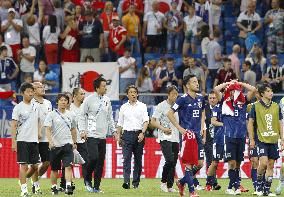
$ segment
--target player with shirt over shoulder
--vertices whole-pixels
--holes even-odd
[[[163,168],[161,183],[160,187],[162,191],[167,192],[175,192],[175,189],[173,188],[175,171],[175,167],[177,162],[179,150],[179,132],[170,122],[167,116],[169,110],[176,100],[178,96],[178,90],[176,86],[169,86],[167,90],[168,94],[168,98],[157,105],[151,119],[151,125],[158,129],[158,140],[160,144],[162,152],[165,158],[165,164]],[[176,112],[175,115],[176,119],[178,119],[178,115]]]
[[[256,88],[248,84],[240,82],[234,81],[223,83],[214,88],[214,90],[218,95],[218,100],[222,102],[222,117],[224,129],[225,141],[225,159],[228,163],[229,167],[228,175],[230,180],[226,194],[233,195],[240,195],[242,191],[245,191],[240,184],[241,180],[240,173],[240,165],[244,158],[245,143],[247,130],[246,121],[246,115],[248,102],[252,99],[256,91]],[[245,97],[242,92],[242,88],[248,90],[247,96]],[[225,88],[224,97],[220,91],[224,88]],[[233,189],[234,186],[235,192]]]
[[[45,127],[41,127],[41,137],[39,140],[39,145],[38,143],[41,165],[39,165],[38,170],[33,174],[32,179],[32,193],[37,194],[41,193],[38,183],[39,177],[40,177],[45,174],[48,168],[50,163],[49,156],[49,145],[48,140],[46,136],[46,129]],[[46,117],[48,113],[52,111],[52,105],[50,101],[46,99],[44,99],[45,91],[43,84],[39,82],[34,82],[33,84],[34,90],[35,92],[34,97],[31,101],[32,104],[38,107],[40,116],[39,115],[41,126],[43,126]]]
[[[195,75],[189,74],[183,81],[184,86],[186,86],[188,92],[176,100],[176,101],[169,111],[167,115],[171,123],[178,129],[180,133],[184,135],[184,142],[194,140],[190,142],[197,144],[192,146],[185,144],[182,149],[183,155],[195,155],[190,158],[185,157],[182,162],[186,164],[186,168],[184,177],[177,182],[180,194],[182,197],[184,194],[184,186],[187,182],[189,189],[190,197],[196,197],[200,196],[194,192],[194,185],[193,178],[198,171],[202,168],[204,159],[204,150],[203,145],[206,139],[206,133],[204,128],[205,124],[205,103],[203,95],[197,94],[199,91],[199,85],[198,80]],[[173,114],[178,111],[179,117],[179,124]],[[197,151],[191,150],[192,147]]]
[[[264,84],[257,89],[261,97],[261,99],[253,105],[250,113],[248,126],[250,142],[250,148],[257,146],[258,151],[259,163],[257,170],[257,181],[256,192],[254,192],[254,195],[263,196],[276,196],[276,194],[271,193],[270,190],[272,183],[273,177],[274,165],[275,161],[279,158],[278,145],[278,140],[281,139],[282,151],[284,147],[283,130],[282,123],[283,117],[280,108],[278,104],[272,101],[273,95],[272,87],[268,84]],[[254,127],[257,127],[257,131],[255,136]],[[263,177],[265,173],[265,181],[263,184]]]
[[[21,188],[21,197],[27,197],[31,195],[28,192],[27,183],[26,179],[31,177],[34,172],[38,170],[38,164],[40,163],[39,154],[38,141],[40,137],[40,129],[39,110],[36,105],[32,104],[31,101],[34,95],[34,88],[32,84],[24,82],[26,83],[21,84],[20,90],[23,96],[23,101],[16,105],[13,110],[12,117],[12,123],[11,127],[12,133],[12,150],[17,152],[17,161],[20,166],[19,176]],[[40,189],[38,184],[38,191],[40,194]]]
[[[52,195],[58,195],[57,180],[58,175],[58,171],[61,170],[61,161],[65,170],[66,186],[65,195],[73,195],[72,180],[72,165],[74,160],[74,156],[73,149],[76,149],[76,125],[73,114],[68,110],[66,109],[69,102],[69,97],[65,94],[60,93],[57,97],[57,102],[58,108],[49,113],[46,118],[44,124],[46,128],[46,133],[49,144],[50,151],[51,181],[52,186],[51,189]]]

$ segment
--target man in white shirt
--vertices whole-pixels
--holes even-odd
[[[13,108],[11,129],[12,131],[12,150],[17,152],[17,161],[20,166],[19,176],[21,188],[21,197],[27,197],[31,195],[28,192],[27,183],[26,179],[31,177],[38,168],[39,158],[39,154],[38,141],[41,137],[39,129],[40,127],[39,115],[39,111],[38,107],[32,104],[31,101],[34,95],[34,89],[32,84],[28,83],[23,83],[20,88],[20,90],[23,96],[23,101],[16,105],[14,109]],[[38,191],[39,195],[41,193],[40,188]]]
[[[175,172],[175,167],[177,162],[179,150],[179,132],[172,124],[168,119],[167,114],[171,107],[175,102],[178,95],[178,90],[176,86],[168,86],[168,98],[162,102],[158,104],[155,110],[151,119],[151,125],[158,129],[158,140],[160,144],[162,152],[165,158],[165,163],[163,167],[162,177],[161,181],[161,185],[160,187],[162,191],[167,192],[175,192],[175,189],[173,189],[174,178]],[[175,115],[176,119],[178,119],[178,115],[176,112]]]
[[[36,51],[34,47],[30,45],[29,39],[28,37],[24,37],[23,36],[22,41],[23,48],[17,52],[18,54],[18,60],[20,63],[21,76],[21,81],[25,80],[24,79],[24,76],[28,74],[32,76],[35,71],[34,64],[36,55]]]
[[[1,32],[4,33],[5,42],[12,48],[13,56],[13,57],[16,62],[17,58],[17,52],[20,48],[21,39],[20,37],[20,33],[22,29],[23,25],[22,20],[16,19],[15,18],[16,12],[14,8],[9,8],[8,11],[8,16],[6,20],[2,21],[1,28]]]
[[[143,40],[147,40],[147,45],[146,52],[151,52],[149,51],[154,50],[154,52],[158,52],[158,49],[161,48],[162,44],[162,33],[163,25],[165,18],[164,14],[159,11],[159,4],[157,1],[153,1],[152,6],[153,11],[150,11],[145,14],[143,21],[144,21],[143,28],[142,38]]]
[[[135,83],[137,75],[136,74],[138,69],[137,68],[136,62],[135,58],[131,57],[131,50],[130,48],[126,48],[124,54],[124,56],[119,58],[117,61],[119,68],[120,77],[119,90],[120,93],[125,93],[126,88],[130,85],[136,84]]]
[[[133,85],[127,87],[126,91],[129,101],[121,106],[119,113],[119,118],[118,118],[116,139],[122,146],[123,157],[124,161],[123,166],[123,170],[124,182],[122,186],[125,189],[130,189],[131,160],[133,152],[134,158],[134,166],[132,186],[136,190],[139,186],[142,169],[142,164],[143,148],[145,143],[145,139],[144,139],[147,127],[148,127],[149,119],[146,104],[142,103],[137,100],[138,94],[138,88]]]

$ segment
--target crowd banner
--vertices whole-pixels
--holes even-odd
[[[72,92],[73,88],[77,87],[81,87],[88,93],[94,92],[93,85],[93,81],[97,78],[102,75],[107,81],[107,96],[112,100],[119,100],[119,73],[118,66],[116,62],[107,62],[85,63],[78,63],[64,62],[62,65],[62,91]]]
[[[168,10],[169,12],[171,7],[171,2],[175,1],[177,4],[177,10],[179,10],[180,11],[182,6],[183,0],[148,0],[144,0],[144,13],[146,13],[150,11],[152,11],[152,3],[155,1],[157,1],[159,4],[159,11],[165,14]]]
[[[165,162],[160,146],[157,142],[155,138],[146,138],[146,141],[144,149],[144,153],[142,161],[142,173],[141,178],[161,178],[163,166]],[[123,162],[122,149],[116,142],[113,138],[107,138],[106,149],[106,155],[104,171],[103,176],[105,178],[123,178]],[[0,138],[0,178],[18,178],[19,167],[16,161],[16,153],[11,151],[11,138]],[[248,145],[246,145],[246,149],[244,161],[241,166],[241,174],[242,178],[250,178],[250,170],[251,166],[249,160],[247,152],[248,148]],[[228,167],[227,163],[220,162],[216,173],[218,178],[228,178]],[[177,177],[182,178],[184,171],[184,167],[179,158],[176,167],[176,173]],[[281,158],[276,161],[274,171],[274,178],[278,178],[280,174],[281,162]],[[73,167],[73,174],[75,178],[82,178],[82,173],[81,168],[78,164]],[[204,162],[204,166],[197,175],[198,178],[206,178],[206,167]],[[45,177],[49,177],[50,173],[50,169],[44,176]],[[133,160],[132,165],[133,167]]]

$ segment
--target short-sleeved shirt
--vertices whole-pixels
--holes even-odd
[[[163,131],[158,130],[158,140],[160,141],[164,141],[164,140],[172,142],[179,142],[179,132],[175,126],[171,123],[167,116],[168,111],[170,110],[171,106],[167,101],[167,100],[162,101],[164,102],[159,103],[155,109],[152,117],[159,121],[162,126],[166,128],[170,128],[172,131],[171,135],[167,135],[163,133]],[[179,119],[178,114],[179,113],[175,113],[174,115],[177,121]]]
[[[175,11],[172,10],[168,11],[165,15],[165,17],[167,21],[167,26],[171,28],[175,29],[181,25],[183,21],[183,16],[181,12],[179,11]]]
[[[0,74],[1,72],[0,79],[0,84],[7,84],[11,82],[11,79],[8,79],[8,76],[11,76],[14,72],[16,69],[16,64],[13,60],[12,58],[6,58],[4,59],[0,59]]]
[[[174,112],[178,112],[180,124],[184,129],[190,130],[198,134],[200,134],[201,130],[201,123],[202,113],[205,107],[205,101],[203,96],[199,94],[197,94],[196,98],[192,98],[190,95],[186,94],[182,95],[184,96],[179,97],[171,108]]]
[[[76,127],[76,125],[73,114],[70,111],[66,110],[64,114],[60,112],[56,109],[49,113],[46,118],[44,124],[45,127],[51,127],[51,134],[52,140],[56,148],[57,147],[61,147],[67,144],[73,144],[72,136],[71,133],[71,129]]]
[[[230,69],[226,71],[224,68],[220,68],[218,71],[216,78],[217,80],[218,78],[218,85],[226,82],[229,82],[234,79],[237,79],[236,75],[232,69],[230,67]]]
[[[257,27],[258,21],[259,23],[261,19],[258,13],[254,12],[253,14],[249,16],[247,13],[247,11],[242,12],[239,16],[238,15],[237,22],[240,22],[243,26],[247,28],[251,28],[251,30],[253,30]]]
[[[277,33],[282,33],[284,30],[284,9],[272,9],[268,11],[265,15],[265,20],[269,18],[270,16],[273,20],[274,21],[270,24],[269,25],[269,31],[275,32],[275,29]]]
[[[215,126],[214,131],[214,141],[215,143],[223,145],[224,143],[224,127],[222,126]],[[212,110],[212,117],[216,117],[218,122],[222,122],[222,106],[221,104],[217,104]]]
[[[42,136],[40,140],[38,141],[41,142],[48,142],[48,140],[46,136],[46,129],[43,125],[48,113],[50,113],[52,110],[52,105],[50,101],[46,99],[43,99],[43,103],[39,103],[36,99],[33,98],[31,102],[34,105],[39,109],[39,117],[42,128]]]
[[[70,106],[70,110],[73,114],[76,125],[77,135],[77,141],[75,142],[80,143],[84,143],[85,141],[86,140],[81,139],[78,126],[78,119],[77,117],[80,112],[80,107],[78,108],[73,102]]]
[[[247,99],[246,97],[246,102],[242,105],[235,105],[234,108],[234,116],[227,115],[223,115],[223,122],[224,126],[225,136],[232,138],[245,138],[247,133],[246,118],[247,108],[248,102],[247,104]]]
[[[117,62],[119,67],[122,68],[126,67],[130,64],[134,63],[136,61],[135,58],[131,57],[127,58],[124,56],[119,58],[118,57]],[[120,75],[121,78],[136,78],[136,72],[134,68],[132,67],[131,67],[122,73]]]
[[[221,54],[221,47],[219,43],[217,41],[213,40],[209,42],[207,46],[207,57],[208,65],[208,69],[219,69],[221,66],[221,61],[216,61],[215,59],[215,55],[217,54]]]
[[[80,22],[79,25],[79,30],[85,32],[83,33],[85,34],[81,35],[80,44],[80,48],[99,48],[100,40],[100,34],[104,33],[103,32],[103,27],[101,23],[98,19],[94,20],[90,22],[86,21]]]
[[[21,39],[20,34],[22,32],[17,32],[13,26],[11,24],[6,31],[5,30],[4,35],[5,43],[11,45],[19,44],[21,43]],[[23,27],[23,23],[22,20],[17,19],[13,19],[13,22],[18,25],[22,27]],[[2,26],[6,25],[8,22],[8,20],[5,20],[2,22]]]
[[[204,71],[199,67],[195,66],[194,68],[188,68],[184,71],[183,75],[183,79],[184,78],[190,74],[192,74],[196,76],[199,82],[200,85],[201,79],[202,78],[204,78]]]
[[[32,104],[33,103],[27,104],[22,101],[18,104],[17,104],[13,110],[12,117],[12,119],[17,121],[18,125],[16,135],[16,140],[18,141],[31,142],[38,142],[38,138],[39,114],[39,110],[36,105]]]
[[[21,60],[20,64],[20,68],[22,72],[33,72],[35,71],[34,62],[36,61],[29,62],[31,61],[29,61],[25,58],[23,57]],[[24,48],[22,50],[23,54],[35,57],[36,55],[36,51],[34,47],[32,46],[28,46],[30,47]]]
[[[138,16],[136,14],[132,15],[130,15],[129,13],[125,15],[122,18],[122,22],[127,31],[127,33],[129,36],[133,36],[138,37],[139,29],[140,20]]]
[[[170,71],[167,69],[165,69],[161,71],[160,76],[159,78],[162,79],[165,77],[166,77],[170,78],[168,80],[163,82],[162,85],[163,88],[165,88],[169,86],[173,85],[177,86],[178,84],[176,83],[178,82],[173,80],[174,76],[176,76],[177,78],[175,70]]]
[[[147,20],[147,31],[146,35],[160,35],[163,33],[161,32],[158,33],[157,30],[158,28],[162,28],[163,26],[164,14],[160,12],[159,11],[155,13],[151,11],[146,13],[143,20],[144,20],[145,23]]]
[[[186,31],[189,31],[187,32],[192,31],[194,36],[195,35],[197,34],[197,29],[198,25],[202,20],[202,18],[198,16],[195,15],[191,18],[189,18],[189,16],[184,17],[184,21],[186,25]]]

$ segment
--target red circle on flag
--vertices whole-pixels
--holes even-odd
[[[81,86],[85,91],[90,92],[94,92],[93,81],[99,77],[100,77],[100,74],[94,71],[88,71],[86,72],[81,75],[80,82]]]
[[[159,2],[159,10],[160,12],[165,13],[169,11],[170,9],[170,7],[168,3],[164,2]]]

